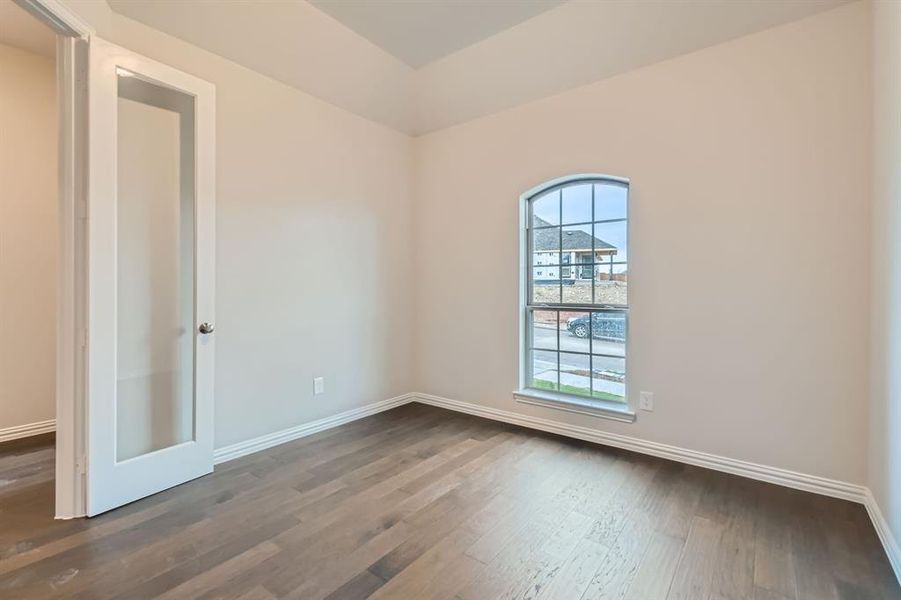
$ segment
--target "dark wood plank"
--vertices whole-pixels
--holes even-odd
[[[864,509],[858,505],[420,405],[408,405],[221,465],[210,475],[90,520],[53,520],[53,436],[0,445],[0,597],[8,598],[271,600],[275,598],[485,599],[774,600],[901,599],[901,591]]]
[[[50,433],[41,434],[4,442],[0,443],[0,465],[8,457],[17,455],[30,454],[38,450],[51,448],[55,442],[55,433],[49,432]]]

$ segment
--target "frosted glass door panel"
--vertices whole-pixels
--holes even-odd
[[[118,74],[118,127],[116,223],[117,286],[116,295],[116,461],[122,461],[195,439],[194,315],[195,300],[194,179],[194,97],[141,79],[121,69]]]

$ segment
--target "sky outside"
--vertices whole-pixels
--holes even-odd
[[[579,184],[551,191],[533,201],[533,215],[552,225],[563,225],[564,236],[566,231],[579,230],[592,236],[592,191],[594,191],[594,236],[618,248],[614,261],[627,261],[626,248],[627,226],[625,221],[605,223],[596,222],[614,219],[623,219],[627,217],[627,189],[624,185],[610,184]],[[575,223],[584,223],[581,225],[571,225]]]

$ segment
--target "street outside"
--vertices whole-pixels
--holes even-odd
[[[624,359],[596,355],[592,358],[582,354],[569,354],[568,352],[598,353],[624,357],[625,349],[624,343],[598,339],[578,338],[561,326],[559,333],[560,355],[560,384],[584,390],[587,396],[589,391],[589,380],[588,373],[593,371],[593,389],[597,392],[603,392],[621,397],[625,396],[625,384],[621,377],[624,373]],[[552,383],[557,382],[557,367],[555,351],[557,347],[557,331],[553,325],[542,326],[536,324],[532,332],[534,352],[533,377],[537,380]]]

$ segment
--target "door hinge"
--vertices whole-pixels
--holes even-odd
[[[87,455],[82,455],[77,462],[77,470],[78,474],[84,476],[87,472],[87,464],[88,460]]]
[[[79,347],[83,349],[86,348],[87,342],[87,338],[88,334],[86,328],[79,329],[79,339],[78,341]]]

